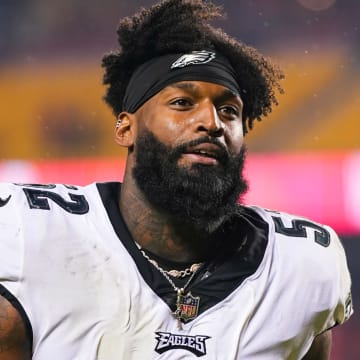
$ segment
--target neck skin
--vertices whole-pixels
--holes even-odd
[[[214,256],[217,249],[214,243],[215,238],[205,232],[195,228],[190,225],[184,226],[184,224],[177,223],[167,214],[155,208],[149,203],[144,195],[137,186],[135,181],[131,175],[131,171],[126,170],[121,190],[119,205],[123,218],[134,240],[142,247],[161,257],[170,261],[183,262],[199,262]]]

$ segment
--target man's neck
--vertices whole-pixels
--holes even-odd
[[[201,261],[215,255],[211,253],[216,249],[214,237],[203,231],[189,224],[185,225],[184,223],[179,221],[151,206],[144,195],[138,188],[132,179],[124,182],[122,186],[119,204],[123,218],[134,240],[142,247],[163,258],[171,261],[194,262]]]

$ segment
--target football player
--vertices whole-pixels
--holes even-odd
[[[324,360],[329,358],[332,328],[348,319],[351,314],[350,278],[342,245],[333,229],[302,217],[242,204],[241,200],[248,186],[243,173],[246,150],[243,139],[256,120],[262,120],[277,102],[276,93],[281,91],[282,72],[256,51],[210,25],[208,21],[221,15],[221,10],[211,3],[198,0],[166,0],[121,21],[118,31],[120,50],[104,57],[106,100],[116,115],[116,142],[129,151],[123,183],[98,183],[83,187],[66,185],[0,184],[0,360],[73,360],[206,359],[241,360]]]

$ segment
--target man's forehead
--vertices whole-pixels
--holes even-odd
[[[223,86],[233,92],[226,95],[240,94],[240,89],[237,81],[235,72],[228,60],[220,54],[216,54],[213,52],[199,51],[188,54],[170,54],[164,55],[154,58],[143,64],[133,73],[126,90],[123,103],[123,110],[131,113],[136,111],[141,105],[168,86],[180,82],[197,81],[208,82]],[[186,84],[188,91],[195,86],[187,85]]]

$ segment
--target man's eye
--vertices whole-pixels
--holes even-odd
[[[174,105],[182,107],[191,106],[192,104],[190,100],[184,98],[180,98],[178,99],[174,99],[176,100],[171,101],[171,105]]]
[[[219,108],[219,112],[227,116],[235,117],[239,117],[240,113],[238,108],[234,106],[232,106],[226,105],[228,106],[223,106]]]

